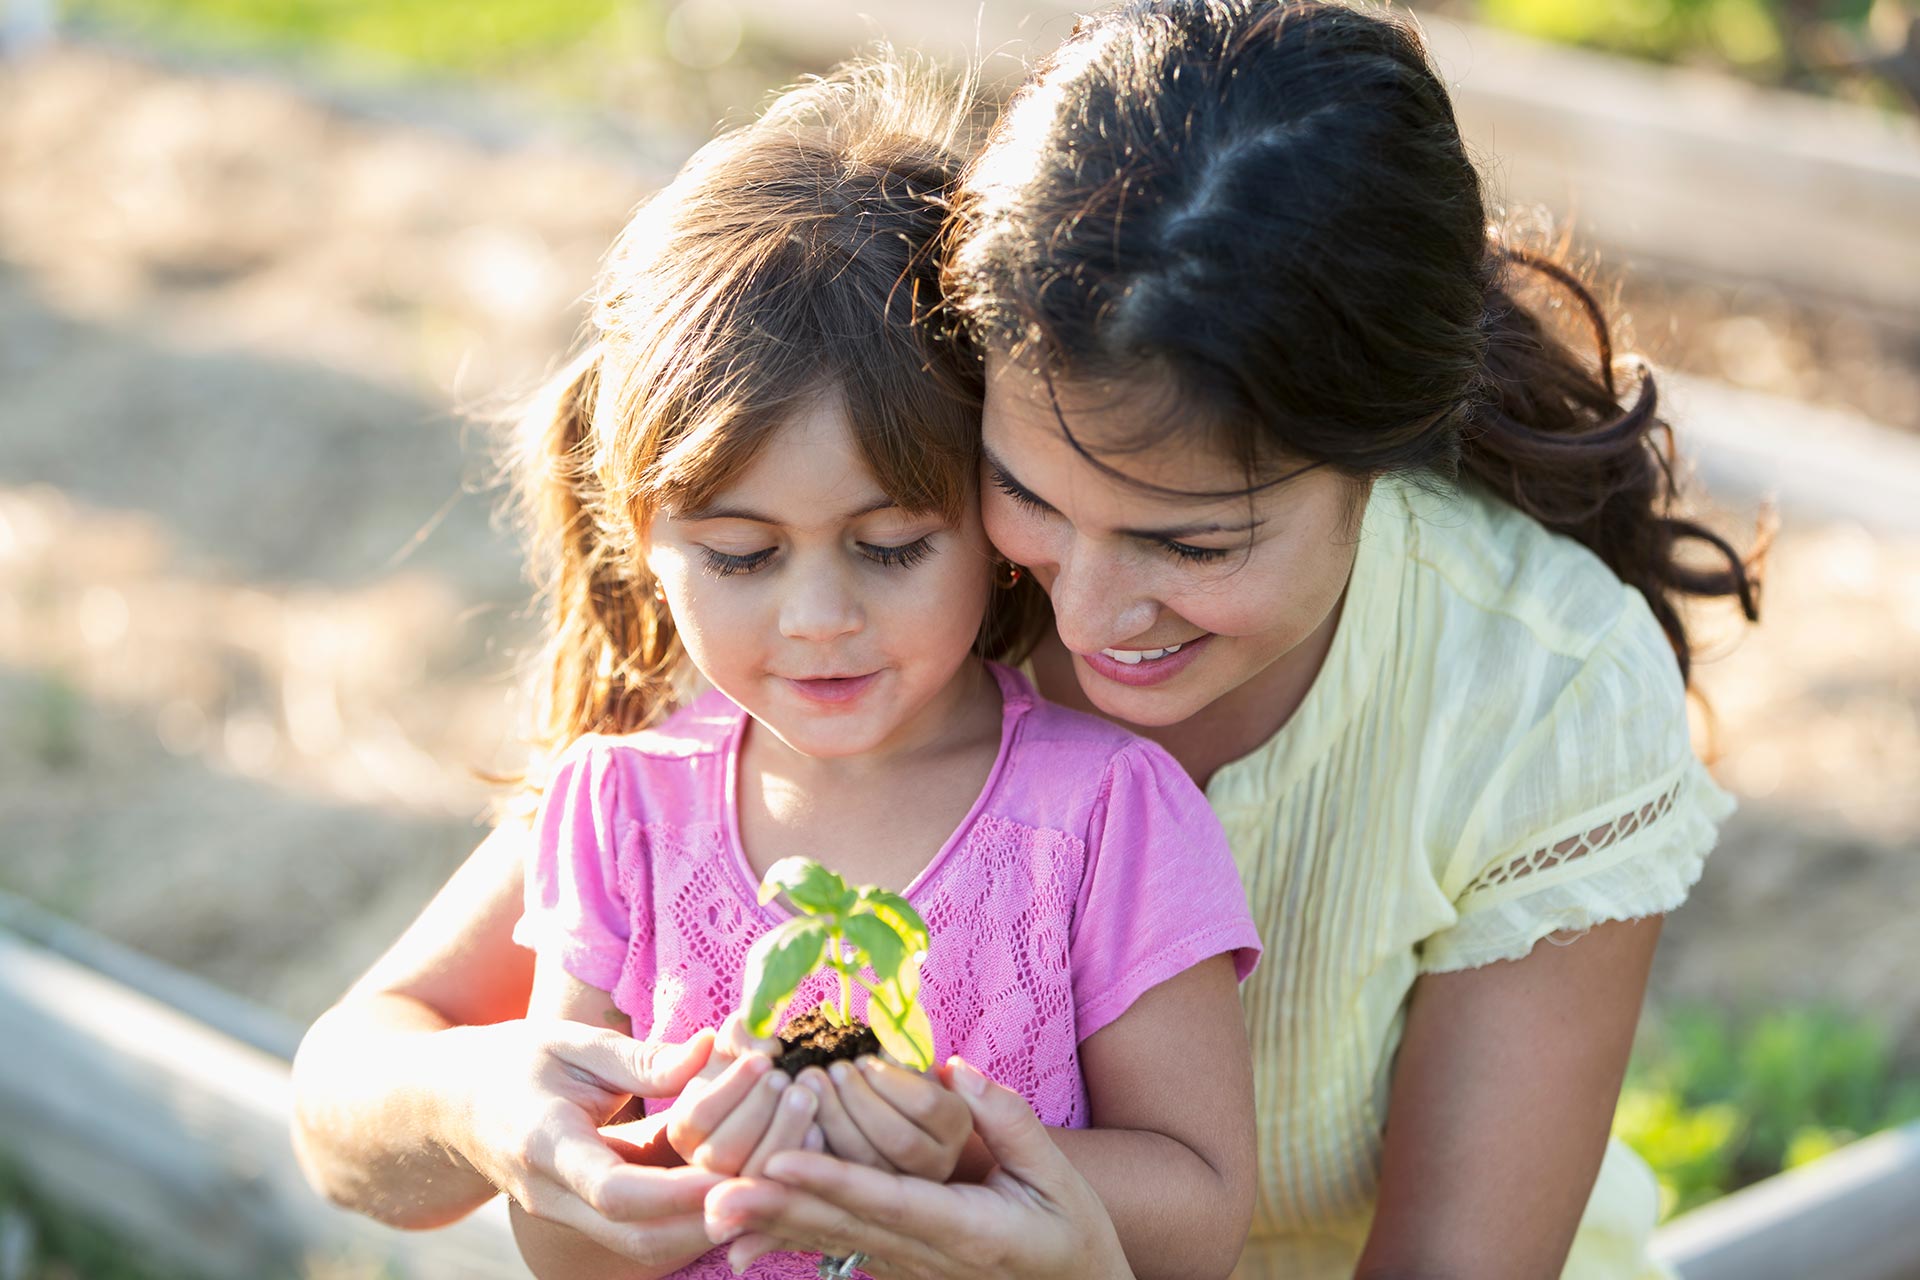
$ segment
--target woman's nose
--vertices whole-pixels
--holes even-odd
[[[1157,615],[1158,605],[1137,587],[1133,570],[1122,557],[1099,554],[1084,545],[1061,557],[1049,592],[1060,639],[1074,652],[1089,653],[1124,642],[1149,630]]]

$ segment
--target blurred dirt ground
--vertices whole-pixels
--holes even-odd
[[[1,885],[304,1020],[353,978],[476,841],[487,791],[471,770],[513,763],[512,669],[527,628],[515,543],[491,515],[486,438],[454,413],[526,387],[568,345],[595,262],[635,201],[665,174],[635,155],[487,141],[330,110],[257,77],[188,74],[97,51],[64,49],[0,70],[0,881]],[[1699,669],[1723,749],[1719,774],[1744,800],[1692,904],[1668,925],[1656,994],[1752,1006],[1832,998],[1889,1021],[1914,1056],[1920,1043],[1920,793],[1920,548],[1852,527],[1787,524],[1774,556],[1766,625]],[[1638,331],[1668,360],[1768,389],[1904,414],[1920,384],[1910,330],[1709,283],[1640,281]],[[1836,379],[1829,347],[1859,367]]]

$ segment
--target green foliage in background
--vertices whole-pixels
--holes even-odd
[[[1788,0],[1477,0],[1475,10],[1484,21],[1532,36],[1663,61],[1720,64],[1765,79],[1793,78],[1801,71],[1797,51],[1799,29],[1817,22],[1857,33],[1864,28],[1874,0],[1818,0],[1814,3],[1792,3]]]
[[[478,76],[499,76],[564,60],[581,49],[637,46],[659,24],[647,0],[466,0],[454,4],[440,0],[68,0],[65,11],[80,22],[137,38],[223,50],[266,50],[337,57],[388,64],[398,70]]]
[[[1891,1039],[1881,1028],[1856,1016],[1822,1007],[1775,1010],[1743,1022],[1711,1009],[1683,1009],[1650,1024],[1642,1035],[1615,1118],[1614,1132],[1647,1159],[1660,1182],[1663,1217],[1681,1212],[1773,1174],[1808,1162],[1862,1136],[1920,1118],[1920,1079],[1899,1077]]]
[[[21,1171],[0,1150],[0,1237],[6,1237],[9,1249],[21,1247],[13,1242],[24,1240],[23,1257],[0,1258],[0,1267],[25,1263],[19,1280],[186,1280],[180,1275],[157,1268],[134,1243],[103,1230],[94,1219],[75,1215],[36,1193]]]

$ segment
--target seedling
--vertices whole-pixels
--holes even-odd
[[[904,897],[876,886],[850,887],[841,876],[804,857],[788,857],[770,867],[758,891],[762,906],[783,892],[799,913],[756,940],[745,961],[743,1016],[746,1027],[755,1037],[771,1036],[799,986],[814,973],[829,968],[838,974],[839,999],[825,1001],[816,1012],[836,1027],[854,1026],[850,1003],[854,982],[868,990],[867,1022],[880,1046],[901,1064],[924,1072],[935,1065],[931,1025],[918,1000],[920,968],[929,941],[925,923]]]

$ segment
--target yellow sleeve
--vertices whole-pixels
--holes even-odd
[[[1682,681],[1669,643],[1643,600],[1632,591],[1612,628],[1545,711],[1498,763],[1473,806],[1439,882],[1456,918],[1421,944],[1420,963],[1425,973],[1460,970],[1527,955],[1542,937],[1581,932],[1599,923],[1662,914],[1679,906],[1696,880],[1734,801],[1715,784],[1692,750]]]

